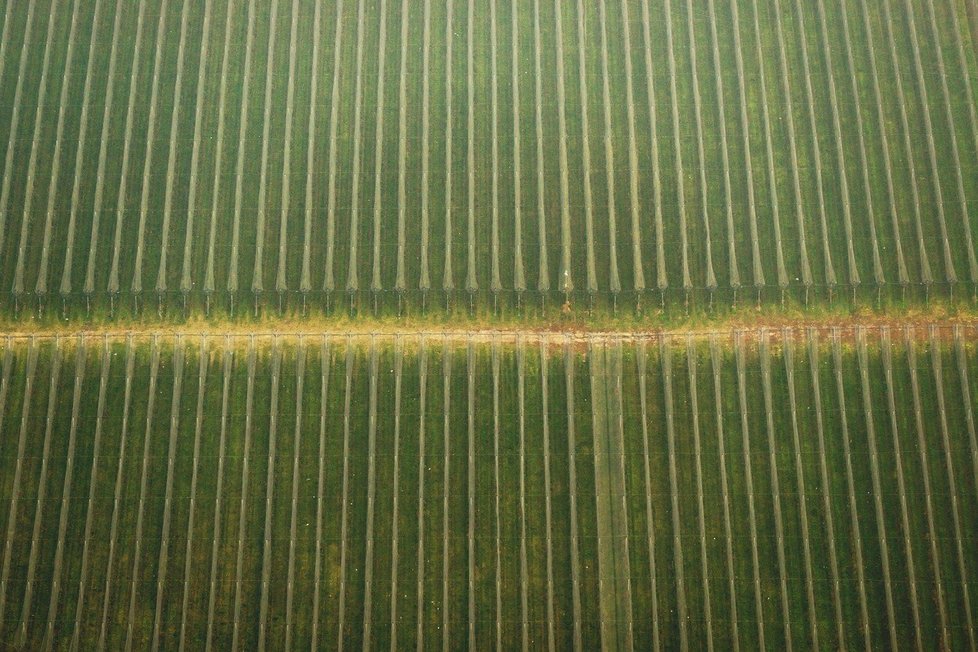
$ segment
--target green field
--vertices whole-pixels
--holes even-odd
[[[970,295],[978,281],[974,244],[978,229],[978,130],[974,0],[826,0],[604,1],[562,0],[266,0],[200,1],[26,0],[5,3],[0,34],[0,147],[4,153],[0,202],[0,302],[8,315],[64,304],[70,312],[163,309],[174,315],[253,310],[354,309],[386,313],[471,305],[479,314],[557,303],[636,306],[636,301],[706,310],[744,300],[829,303],[832,297],[922,303],[932,293]]]
[[[4,537],[0,578],[0,642],[4,647],[101,649],[178,647],[420,647],[599,649],[667,647],[770,648],[969,648],[974,641],[978,496],[974,415],[978,355],[967,330],[935,327],[931,330],[751,331],[697,339],[521,338],[514,342],[478,338],[214,337],[4,339],[0,383],[0,530]]]

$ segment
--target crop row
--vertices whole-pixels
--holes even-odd
[[[230,309],[236,297],[261,307],[269,293],[284,308],[316,302],[424,306],[467,294],[473,305],[531,294],[607,303],[656,291],[670,303],[719,295],[728,304],[742,288],[768,300],[857,287],[908,289],[978,283],[974,242],[978,140],[973,43],[958,2],[899,0],[855,5],[837,0],[732,0],[697,10],[689,0],[630,4],[553,0],[438,3],[370,0],[204,3],[32,0],[6,6],[0,41],[0,139],[5,153],[0,210],[0,283],[8,309],[56,298],[106,309],[124,294],[126,304],[180,299],[195,309]]]
[[[967,647],[974,643],[975,523],[966,517],[978,508],[973,344],[961,328],[926,331],[758,332],[709,339],[469,342],[408,335],[392,339],[178,337],[4,341],[0,383],[2,569],[0,575],[0,641],[18,647],[135,648],[179,647],[432,646],[460,641],[514,648],[677,647]]]

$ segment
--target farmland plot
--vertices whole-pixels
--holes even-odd
[[[412,336],[90,337],[4,339],[0,377],[3,564],[0,638],[4,645],[106,647],[251,646],[392,645],[608,648],[678,645],[753,648],[760,644],[801,647],[877,645],[968,648],[975,634],[975,525],[965,516],[977,509],[973,372],[978,362],[968,329],[935,327],[925,330],[746,331],[703,339],[668,335],[652,340]]]
[[[173,314],[256,312],[469,310],[485,315],[570,302],[609,311],[650,301],[702,310],[750,301],[922,301],[933,292],[972,295],[978,276],[975,250],[978,148],[973,23],[962,1],[891,0],[855,7],[840,1],[728,0],[699,8],[687,2],[585,3],[566,0],[418,3],[377,0],[325,2],[82,2],[36,0],[9,4],[3,12],[0,90],[0,300],[7,315],[28,311],[116,313],[152,309]]]

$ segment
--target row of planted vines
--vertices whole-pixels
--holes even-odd
[[[9,314],[26,305],[97,311],[167,309],[234,311],[235,300],[249,310],[352,307],[390,312],[467,304],[478,311],[560,299],[609,307],[621,301],[703,306],[735,302],[738,294],[762,301],[825,301],[835,295],[922,299],[932,286],[970,294],[978,279],[975,244],[978,160],[975,51],[967,0],[857,2],[780,0],[585,2],[581,0],[433,0],[235,1],[28,0],[5,3],[0,38],[0,147],[4,153],[0,202],[0,294]]]
[[[978,457],[975,420],[977,354],[965,328],[751,332],[697,338],[591,339],[480,337],[103,337],[5,339],[0,364],[0,537],[0,642],[30,649],[71,641],[81,649],[292,647],[481,647],[569,649],[681,647],[700,648],[966,648],[975,646],[976,536]]]

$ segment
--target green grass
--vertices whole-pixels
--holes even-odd
[[[976,64],[965,8],[949,0],[933,7],[939,41],[934,41],[928,7],[911,1],[923,66],[919,80],[910,48],[898,47],[895,66],[889,48],[890,27],[897,45],[910,42],[910,21],[903,2],[890,2],[891,26],[881,2],[863,12],[826,0],[824,35],[816,6],[780,0],[790,97],[784,96],[773,0],[737,3],[717,3],[715,17],[681,2],[650,8],[650,43],[645,43],[642,4],[630,8],[626,27],[620,7],[586,4],[579,35],[577,2],[560,0],[568,163],[567,228],[563,227],[557,81],[557,11],[553,1],[539,3],[540,79],[536,73],[535,4],[496,0],[496,40],[493,48],[489,4],[454,1],[452,51],[447,53],[447,6],[431,4],[429,50],[424,50],[425,4],[386,0],[386,36],[381,44],[380,0],[364,0],[364,29],[358,33],[358,2],[312,4],[278,0],[275,33],[271,33],[271,4],[255,5],[249,69],[245,70],[250,2],[211,6],[207,35],[203,33],[205,5],[166,4],[166,34],[158,40],[159,2],[146,0],[143,29],[137,30],[138,5],[123,3],[114,39],[116,2],[103,0],[96,16],[93,5],[79,6],[72,61],[67,61],[72,5],[50,18],[42,1],[28,30],[26,4],[6,12],[0,143],[11,144],[0,253],[4,311],[57,302],[59,291],[77,316],[86,304],[85,276],[94,272],[91,296],[97,314],[109,310],[115,241],[118,236],[118,310],[152,309],[163,249],[162,302],[170,314],[181,314],[183,284],[192,315],[204,312],[208,258],[213,243],[213,305],[222,315],[230,312],[229,280],[237,274],[236,313],[250,312],[258,241],[263,242],[261,310],[278,310],[277,281],[284,281],[283,311],[300,314],[303,260],[308,254],[311,307],[344,310],[353,242],[357,243],[355,308],[360,311],[398,312],[397,269],[404,265],[406,310],[421,312],[421,242],[427,238],[431,288],[425,307],[445,306],[445,261],[450,246],[455,310],[464,311],[470,286],[479,312],[494,315],[490,273],[499,265],[503,315],[516,313],[515,208],[518,201],[527,301],[538,303],[541,283],[555,302],[568,272],[576,304],[588,299],[587,250],[594,251],[594,301],[602,313],[613,305],[612,266],[617,265],[624,305],[634,305],[636,287],[632,221],[637,216],[644,285],[671,307],[684,306],[682,259],[688,257],[693,305],[707,306],[707,222],[719,305],[732,304],[738,274],[744,295],[760,284],[762,302],[780,303],[773,207],[777,206],[788,295],[801,303],[805,294],[792,174],[798,175],[806,252],[812,269],[811,298],[827,304],[827,252],[843,294],[858,271],[857,303],[872,302],[878,280],[888,301],[901,297],[892,211],[899,229],[912,303],[920,303],[926,278],[923,251],[938,291],[946,294],[951,263],[960,282],[972,283],[965,229],[974,229],[976,135],[972,121]],[[423,75],[426,56],[429,69],[428,192],[423,193]],[[667,19],[672,27],[677,70],[676,97],[671,98],[665,36]],[[59,177],[52,182],[60,97],[66,83]],[[636,167],[631,166],[626,91],[630,80],[634,99]],[[583,179],[583,108],[587,108],[591,177]],[[654,90],[658,159],[652,161],[649,82]],[[594,242],[586,242],[585,187],[592,192]],[[617,35],[628,27],[632,52],[617,38],[608,39],[606,81],[601,33]],[[823,240],[815,155],[821,157],[826,233]],[[910,161],[915,169],[921,208],[919,226],[911,195]],[[873,51],[885,125],[878,116],[869,51]],[[520,197],[512,173],[517,143],[513,120],[519,121]],[[876,229],[883,278],[875,276],[870,222]],[[796,169],[788,151],[788,110],[799,154]],[[64,276],[71,213],[75,213],[70,275]],[[401,169],[401,65],[405,83],[404,155]],[[828,80],[836,86],[840,131],[835,133]],[[42,252],[48,204],[52,229],[45,271]],[[499,252],[493,261],[493,201],[498,210]],[[893,208],[883,160],[884,146],[892,160]],[[685,252],[680,231],[679,183],[685,199]],[[48,33],[52,46],[42,89],[41,64]],[[323,294],[330,248],[334,291]],[[661,180],[661,207],[654,206],[653,169]],[[941,60],[949,77],[947,99],[936,71]],[[906,153],[900,109],[907,111],[910,151]],[[185,44],[180,89],[176,82],[181,35]],[[631,175],[636,177],[638,215],[631,212]],[[451,178],[450,227],[446,232],[446,182]],[[745,78],[737,70],[735,33],[739,35]],[[852,235],[846,235],[843,206],[851,203]],[[676,178],[676,144],[682,152],[684,179]],[[191,186],[195,187],[193,232],[188,234]],[[748,154],[755,198],[753,213],[748,198]],[[938,211],[942,209],[949,242],[945,255]],[[239,236],[236,270],[231,269],[234,228]],[[657,238],[654,216],[662,208],[663,240]],[[115,75],[107,79],[113,43],[117,50]],[[805,83],[810,74],[814,105],[810,116]],[[852,58],[845,44],[842,11],[846,11]],[[126,131],[131,133],[128,162],[122,169]],[[22,291],[13,292],[17,267],[23,270]],[[280,262],[279,234],[286,220],[288,229]],[[422,233],[421,210],[428,205],[428,235]],[[295,77],[290,79],[290,42],[295,45]],[[644,50],[651,51],[652,79],[647,79]],[[96,191],[104,145],[103,192]],[[286,125],[290,83],[293,91],[291,125]],[[313,34],[318,25],[320,46],[313,61]],[[694,109],[695,92],[700,95],[701,130]],[[902,108],[895,87],[898,74],[904,87]],[[808,70],[803,64],[801,36],[807,40]],[[381,291],[370,292],[376,265]],[[223,82],[224,40],[231,33]],[[356,78],[358,47],[362,49],[360,84]],[[513,85],[514,50],[518,58],[517,88]],[[841,170],[845,170],[849,197],[843,197]],[[604,83],[611,99],[606,125]],[[403,210],[404,240],[399,243],[398,224]],[[730,160],[720,156],[725,132]],[[138,69],[130,69],[138,39]],[[493,96],[498,124],[493,143]],[[130,297],[135,278],[144,289]],[[582,71],[588,91],[581,101]],[[336,53],[334,30],[343,36]]]
[[[311,336],[281,339],[275,463],[269,473],[273,340],[209,337],[203,357],[199,337],[120,340],[86,337],[66,531],[59,537],[79,340],[39,338],[10,560],[1,640],[16,643],[22,618],[48,411],[52,406],[46,486],[25,644],[39,647],[45,638],[59,538],[64,550],[52,642],[94,646],[98,641],[112,546],[106,643],[123,645],[131,622],[134,644],[148,646],[159,618],[161,644],[178,645],[183,622],[188,645],[206,642],[210,598],[214,597],[213,643],[226,646],[233,637],[236,590],[241,592],[240,642],[259,642],[264,539],[270,540],[266,642],[283,641],[309,645],[314,625],[320,645],[370,636],[374,644],[415,645],[420,621],[423,644],[474,639],[518,647],[525,631],[531,644],[571,645],[579,628],[582,646],[630,633],[636,645],[677,644],[682,629],[692,645],[758,644],[760,618],[769,645],[790,638],[798,646],[857,645],[868,631],[872,640],[940,644],[943,609],[949,646],[968,645],[968,625],[978,615],[965,606],[965,585],[973,596],[978,562],[971,551],[974,523],[954,516],[952,493],[963,516],[977,507],[968,419],[975,403],[960,383],[976,365],[974,347],[948,329],[912,332],[868,330],[852,337],[794,335],[789,349],[780,331],[715,341],[720,387],[717,405],[710,341],[593,342],[590,348],[527,339],[518,345],[408,337],[367,342]],[[8,339],[10,372],[3,384],[1,531],[6,535],[25,389],[29,342]],[[176,345],[185,351],[176,437],[167,574],[159,577]],[[251,355],[255,356],[247,485],[242,484]],[[146,490],[138,560],[136,550],[144,437],[148,434]],[[676,481],[671,481],[666,384],[671,384]],[[126,443],[118,512],[112,512],[122,435]],[[758,567],[753,566],[748,493],[753,492]],[[153,348],[160,354],[155,398],[148,410]],[[293,481],[296,485],[294,560],[289,572]],[[609,595],[608,581],[628,581],[631,612],[621,590]],[[830,546],[834,546],[841,602],[835,603]],[[599,553],[598,535],[614,537],[613,555]],[[883,581],[889,574],[895,615],[890,619]],[[317,565],[321,581],[318,617],[312,612]],[[135,611],[129,615],[133,570],[138,561]],[[949,448],[945,448],[939,404],[943,393]],[[50,394],[54,356],[61,356],[60,377]],[[303,358],[301,410],[297,412],[300,345]],[[879,476],[874,480],[870,436],[875,436]],[[685,596],[687,621],[677,620],[680,588]],[[366,586],[367,542],[372,548],[372,582]],[[743,357],[743,403],[738,378],[737,345]],[[126,359],[134,355],[127,409]],[[265,533],[267,492],[272,492],[270,531]],[[200,452],[193,456],[200,396]],[[376,420],[374,458],[369,457],[372,418]],[[846,448],[850,451],[853,493],[848,488]],[[684,566],[677,572],[676,524]],[[240,585],[236,584],[238,545],[242,546]],[[293,593],[292,614],[285,610],[290,579]],[[786,577],[781,576],[778,547],[783,545]],[[369,495],[374,497],[373,523],[367,524]],[[77,609],[83,563],[85,598]],[[99,426],[99,455],[93,459],[95,427]],[[746,459],[750,458],[753,486],[746,485]],[[421,403],[421,369],[426,369],[425,400]],[[793,435],[792,386],[799,438]],[[422,481],[425,517],[417,518]],[[729,539],[724,520],[725,503],[731,511]],[[621,628],[607,620],[614,604]],[[574,424],[573,459],[566,434]],[[623,457],[594,458],[619,448]],[[823,478],[819,422],[826,455]],[[762,613],[755,607],[756,572]],[[600,489],[621,486],[624,497]],[[574,572],[581,609],[575,611]],[[418,439],[423,406],[424,444]],[[229,405],[224,413],[225,367]],[[219,459],[224,419],[224,460]],[[778,517],[785,537],[775,537]]]

